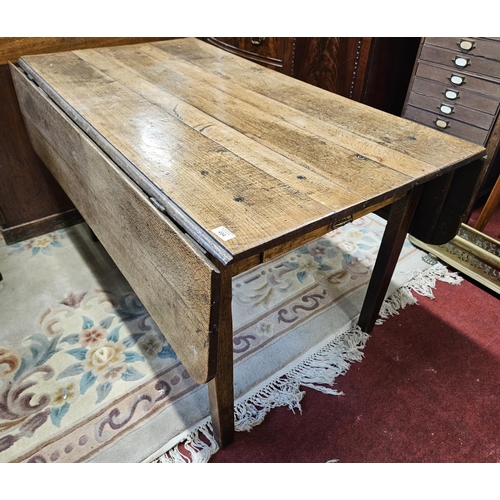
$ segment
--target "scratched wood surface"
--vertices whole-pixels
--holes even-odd
[[[73,50],[78,49],[121,45],[150,42],[169,39],[165,37],[158,38],[144,37],[0,37],[0,64],[6,64],[9,62],[14,62],[20,57],[27,54],[49,53]]]
[[[431,179],[481,156],[483,148],[311,86],[227,53],[196,39],[183,39],[127,46],[22,57],[20,65],[122,168],[132,168],[151,183],[187,220],[195,221],[208,242],[212,239],[235,259],[272,248],[302,234],[319,229],[347,216],[366,212],[370,207],[384,205],[398,198],[416,184]],[[225,240],[213,232],[222,225],[235,236]]]
[[[219,312],[213,303],[219,299],[220,273],[203,253],[176,228],[167,217],[156,210],[144,194],[105,154],[34,85],[15,67],[11,66],[15,86],[29,136],[35,150],[73,201],[147,309],[194,380],[203,384],[215,375],[218,337],[216,328]]]

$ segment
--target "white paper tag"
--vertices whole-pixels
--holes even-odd
[[[217,228],[212,230],[212,231],[224,241],[227,241],[233,238],[235,238],[235,235],[225,227],[221,226]]]

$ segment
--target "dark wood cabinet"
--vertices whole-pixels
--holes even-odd
[[[0,214],[3,238],[9,244],[56,229],[80,220],[80,216],[62,189],[33,150],[28,139],[12,82],[8,65],[0,65]]]
[[[263,65],[288,75],[293,74],[294,46],[294,38],[276,37],[231,37],[219,38],[209,37],[202,39],[209,43],[232,53]]]

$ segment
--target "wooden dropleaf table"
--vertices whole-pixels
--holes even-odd
[[[11,67],[18,98],[33,148],[60,183],[138,295],[195,382],[208,384],[215,437],[223,447],[234,437],[231,278],[240,273],[331,231],[334,227],[391,204],[387,226],[358,323],[367,333],[373,328],[407,232],[430,244],[441,244],[453,238],[468,211],[482,176],[484,148],[336,95],[239,58],[194,38],[24,57]]]

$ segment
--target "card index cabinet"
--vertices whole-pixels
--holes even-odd
[[[488,152],[485,169],[485,181],[480,196],[489,190],[488,181],[494,183],[497,176],[495,160],[499,146],[500,128],[499,112],[500,108],[500,38],[444,37],[429,37],[422,38],[402,113],[403,117],[484,146]]]

